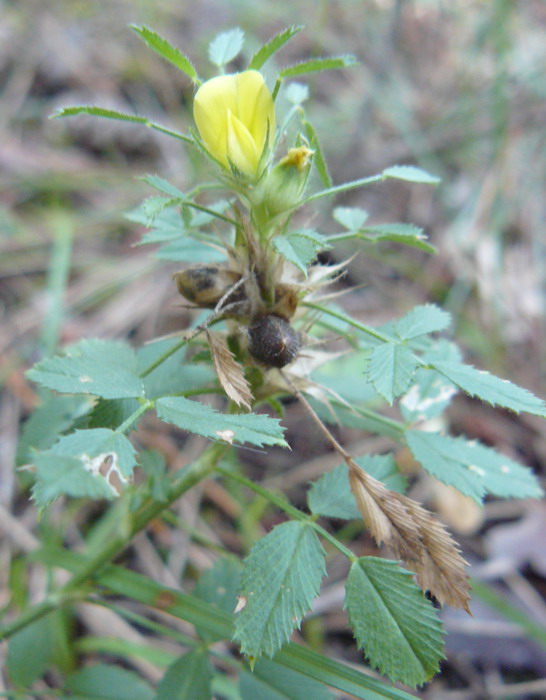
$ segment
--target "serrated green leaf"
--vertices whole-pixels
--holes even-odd
[[[85,668],[70,675],[66,680],[66,690],[71,692],[70,700],[152,700],[154,694],[151,688],[135,673],[117,666],[105,664],[97,664]]]
[[[160,419],[194,433],[218,440],[224,440],[228,442],[241,443],[247,442],[257,445],[275,445],[288,446],[283,437],[283,429],[278,420],[262,414],[222,414],[203,404],[181,397],[164,397],[156,400],[156,409]]]
[[[47,449],[56,441],[59,435],[70,428],[77,419],[89,413],[93,405],[93,400],[88,397],[74,396],[63,396],[43,391],[42,402],[23,426],[17,450],[16,464],[19,466],[32,460],[32,450]]]
[[[122,480],[130,478],[136,465],[136,450],[125,435],[105,428],[95,428],[86,430],[77,430],[69,435],[61,437],[53,446],[51,452],[61,455],[75,457],[83,460],[83,466],[89,471],[93,471],[90,461],[98,457],[112,460],[109,470],[116,471]]]
[[[286,668],[272,660],[263,657],[256,664],[252,673],[242,670],[239,674],[241,700],[333,700],[333,695],[324,685],[306,677],[302,674]]]
[[[60,109],[50,117],[53,118],[58,118],[81,115],[82,114],[116,120],[131,122],[140,124],[164,134],[171,136],[191,145],[195,145],[194,140],[190,137],[162,126],[152,121],[145,117],[124,113],[114,110],[88,105],[79,106],[65,107]]]
[[[390,343],[383,343],[374,348],[367,369],[368,378],[378,392],[391,404],[396,397],[404,393],[410,384],[419,361],[407,347]]]
[[[204,572],[198,581],[194,591],[194,595],[219,609],[231,614],[236,608],[238,592],[240,588],[242,566],[240,562],[230,558],[220,557],[211,568]],[[215,635],[208,630],[197,627],[197,631],[201,638],[208,642],[218,641],[224,638],[223,635]]]
[[[412,453],[428,472],[444,483],[454,486],[459,491],[480,503],[484,495],[488,493],[503,498],[541,498],[543,492],[536,478],[530,470],[491,448],[474,441],[468,441],[463,438],[446,436],[436,433],[408,429],[405,433],[407,443]]]
[[[83,468],[81,459],[73,457],[61,456],[52,452],[41,452],[36,455],[33,461],[36,468],[36,481],[32,489],[32,496],[39,507],[46,506],[62,495],[95,499],[112,499],[117,496],[117,492],[102,476],[93,474]]]
[[[333,218],[344,227],[351,231],[356,231],[360,229],[368,218],[368,212],[358,207],[336,207],[333,212]]]
[[[141,37],[150,48],[189,77],[195,84],[199,84],[200,82],[195,68],[189,59],[180,50],[173,46],[162,36],[144,26],[130,25],[133,30]]]
[[[518,412],[523,411],[546,418],[546,403],[527,390],[508,381],[495,376],[485,371],[481,371],[469,365],[450,361],[433,361],[429,366],[435,369],[463,391],[471,396],[479,398],[488,403]]]
[[[242,653],[251,657],[272,656],[289,638],[294,628],[300,625],[303,616],[309,609],[320,588],[320,583],[325,572],[324,559],[325,553],[314,531],[306,523],[291,521],[277,526],[254,545],[244,564],[241,593],[246,599],[246,605],[236,618],[234,640],[240,643]]]
[[[353,563],[346,584],[346,606],[350,622],[359,645],[372,665],[392,680],[415,686],[428,681],[439,669],[439,662],[444,657],[442,626],[433,609],[413,580],[413,574],[405,570],[395,562],[374,557],[364,557]]]
[[[84,427],[87,428],[107,428],[115,430],[140,408],[140,403],[135,399],[119,399],[115,400],[99,399],[94,406]]]
[[[362,519],[362,515],[357,506],[350,487],[347,465],[342,464],[325,474],[312,484],[309,490],[307,499],[309,508],[314,515],[319,515],[347,520],[356,519]],[[407,480],[399,471],[392,455],[371,455],[357,458],[356,463],[369,474],[383,483],[390,489],[401,493],[405,491],[407,486]]]
[[[420,168],[409,165],[395,165],[384,170],[383,175],[384,177],[403,180],[417,183],[430,184],[438,184],[441,180],[440,178],[431,174]]]
[[[441,331],[448,327],[451,322],[451,315],[434,304],[424,304],[416,307],[406,314],[394,324],[394,330],[400,338],[407,340],[429,333]]]
[[[162,211],[169,207],[179,204],[178,200],[174,199],[170,199],[162,196],[152,196],[144,200],[141,205],[142,211],[146,217],[146,226],[150,227]]]
[[[26,373],[29,378],[41,385],[61,393],[82,394],[90,394],[109,399],[144,397],[144,385],[136,373],[136,355],[130,346],[120,341],[93,339],[87,339],[66,348],[63,356],[55,356],[42,360]]]
[[[301,83],[295,82],[287,84],[284,94],[285,99],[289,102],[294,105],[299,105],[309,99],[309,89],[307,85]]]
[[[210,61],[215,65],[220,68],[227,64],[239,54],[243,46],[244,40],[244,32],[238,27],[222,33],[215,37],[209,45],[208,53]]]
[[[295,77],[319,71],[346,68],[357,64],[358,62],[355,56],[347,55],[345,56],[318,58],[302,62],[285,68],[280,71],[279,76],[282,79]]]
[[[311,123],[304,119],[301,121],[310,146],[314,153],[313,158],[313,164],[315,165],[321,181],[324,187],[328,187],[332,186],[332,179],[329,172],[319,140],[314,128]]]
[[[294,36],[303,29],[303,25],[292,25],[273,37],[272,39],[262,46],[258,50],[253,56],[249,64],[248,69],[259,70],[266,62],[273,55]]]
[[[170,666],[158,686],[154,700],[211,700],[211,682],[213,674],[213,669],[207,654],[201,650],[194,650],[183,655]]]
[[[307,276],[307,267],[316,256],[317,252],[331,247],[323,236],[315,231],[310,229],[299,229],[284,235],[277,235],[272,239],[272,243],[275,250],[287,260],[295,265]]]

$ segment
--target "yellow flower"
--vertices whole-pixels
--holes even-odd
[[[194,118],[204,144],[209,152],[228,170],[238,171],[252,178],[257,178],[260,174],[259,169],[262,156],[270,147],[273,139],[275,126],[275,117],[273,100],[261,74],[253,69],[241,73],[216,77],[204,83],[197,91],[194,102]]]

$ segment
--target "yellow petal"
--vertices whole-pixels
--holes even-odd
[[[216,77],[203,84],[196,94],[194,104],[194,117],[201,137],[208,151],[225,167],[229,169],[231,161],[241,172],[252,177],[257,177],[261,154],[270,147],[274,135],[275,119],[273,100],[261,74],[257,71],[251,70],[241,73]]]

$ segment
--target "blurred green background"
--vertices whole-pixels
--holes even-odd
[[[546,3],[542,0],[301,0],[297,2],[152,0],[0,0],[0,380],[4,392],[1,406],[0,505],[7,510],[17,507],[13,460],[19,423],[37,399],[24,377],[24,370],[44,353],[83,336],[129,337],[137,344],[185,326],[189,318],[180,310],[171,278],[172,266],[152,257],[148,248],[135,247],[143,230],[122,216],[151,192],[138,176],[156,172],[182,189],[193,184],[202,164],[181,144],[143,127],[85,117],[50,121],[49,116],[62,106],[90,104],[146,115],[167,126],[188,130],[193,89],[186,77],[151,52],[127,26],[132,23],[149,25],[189,55],[205,78],[214,73],[206,59],[208,42],[219,32],[239,25],[246,33],[245,57],[250,57],[259,44],[290,24],[304,24],[306,29],[277,55],[280,66],[317,55],[354,53],[360,64],[352,69],[310,76],[311,98],[307,107],[336,183],[373,174],[395,163],[415,163],[443,178],[438,189],[393,181],[338,197],[336,205],[360,206],[370,211],[370,223],[406,221],[423,227],[440,252],[435,257],[387,246],[380,257],[359,255],[350,267],[350,284],[363,285],[343,301],[351,312],[373,324],[385,321],[424,301],[436,301],[455,314],[455,333],[471,361],[545,396],[544,319],[546,194]],[[539,418],[516,418],[461,400],[451,412],[452,427],[516,455],[538,469],[546,459],[546,444]],[[336,229],[327,209],[312,213],[314,227],[327,233]]]

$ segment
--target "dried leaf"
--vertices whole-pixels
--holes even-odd
[[[417,583],[425,590],[430,590],[440,603],[462,608],[469,612],[469,584],[465,568],[466,564],[460,553],[460,549],[442,524],[429,512],[412,499],[389,490],[380,482],[365,472],[350,458],[345,458],[350,470],[349,477],[352,490],[365,522],[377,543],[383,542],[391,548],[396,556],[402,559],[409,568],[417,574]]]
[[[244,375],[243,369],[236,361],[226,342],[223,337],[216,333],[206,330],[206,333],[213,359],[215,368],[219,381],[229,397],[238,404],[250,409],[253,398],[249,385]]]

